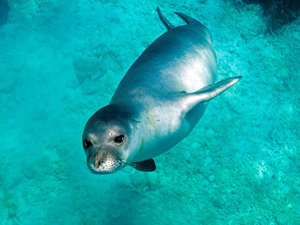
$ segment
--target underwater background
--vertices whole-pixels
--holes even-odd
[[[241,1],[211,0],[154,0],[150,1],[126,0],[101,1],[97,0],[0,0],[0,224],[103,224],[108,225],[163,224],[265,224],[280,225],[300,224],[300,107],[300,60],[300,20],[296,19],[279,28],[268,23],[262,6]],[[172,11],[179,11],[198,19],[211,30],[218,60],[218,81],[233,76],[244,76],[240,82],[209,103],[207,111],[191,134],[171,150],[155,158],[157,169],[152,173],[143,173],[128,167],[115,174],[99,176],[92,174],[87,167],[81,139],[82,131],[87,120],[96,110],[108,104],[118,84],[130,66],[149,44],[166,31],[156,12],[158,5],[168,20],[175,25],[185,24]]]

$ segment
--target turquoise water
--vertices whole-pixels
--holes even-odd
[[[152,1],[115,0],[111,1],[81,0],[52,1],[46,0],[9,0],[10,9],[8,21],[0,27],[0,138],[1,142],[0,161],[0,224],[103,224],[108,225],[163,224],[300,224],[300,176],[299,171],[300,131],[299,88],[300,51],[299,44],[300,36],[299,19],[272,34],[266,34],[267,27],[260,7],[256,5],[242,5],[220,0]],[[81,141],[82,131],[87,120],[96,110],[108,104],[118,84],[129,67],[148,45],[165,31],[155,9],[158,5],[172,24],[184,24],[172,11],[179,11],[197,18],[211,30],[218,60],[218,80],[234,76],[244,76],[239,83],[212,101],[203,117],[190,135],[173,149],[155,158],[157,169],[152,173],[143,173],[128,167],[115,174],[102,176],[93,175],[87,168]]]

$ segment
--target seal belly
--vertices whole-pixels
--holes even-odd
[[[172,148],[187,136],[193,129],[205,111],[207,104],[205,103],[199,105],[188,113],[187,115],[183,115],[181,109],[175,105],[172,106],[168,105],[160,107],[150,108],[152,107],[147,108],[148,113],[145,113],[139,126],[139,130],[147,132],[140,132],[140,136],[141,142],[139,150],[137,154],[133,154],[129,160],[133,162],[139,162],[151,158],[155,157],[159,155]]]

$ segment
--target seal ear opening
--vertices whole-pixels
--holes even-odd
[[[154,160],[152,158],[147,160],[139,162],[134,162],[129,165],[136,169],[140,171],[146,172],[150,172],[155,171],[156,167]]]

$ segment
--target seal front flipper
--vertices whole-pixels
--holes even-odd
[[[217,83],[207,86],[193,93],[185,93],[183,97],[184,102],[186,105],[187,110],[189,110],[196,106],[197,104],[201,103],[206,102],[214,98],[226,90],[239,81],[242,77],[240,75],[239,77],[235,77],[226,79]]]
[[[130,163],[131,166],[140,171],[147,172],[151,172],[155,170],[156,168],[156,166],[154,161],[151,157],[151,159],[145,160],[146,161],[136,162]]]

